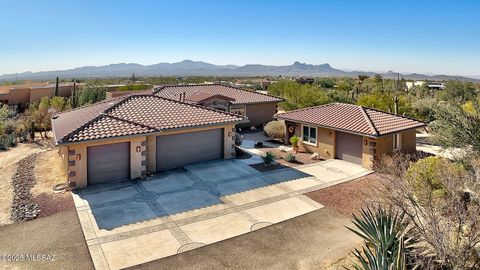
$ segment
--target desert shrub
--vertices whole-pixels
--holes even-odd
[[[118,88],[119,91],[130,91],[145,90],[151,88],[151,86],[146,84],[127,84],[129,85],[125,85]]]
[[[263,142],[256,142],[254,146],[255,148],[259,148],[263,147]]]
[[[4,122],[3,129],[4,134],[13,134],[15,131],[16,125],[16,121],[15,121],[12,119],[8,119]]]
[[[236,146],[240,146],[242,143],[242,137],[240,133],[239,135],[238,131],[235,135],[235,144]]]
[[[405,180],[408,181],[413,188],[416,196],[421,200],[431,194],[435,198],[443,198],[446,194],[447,190],[444,181],[449,178],[445,179],[446,171],[450,174],[460,175],[465,173],[463,166],[449,162],[448,160],[438,157],[427,157],[411,165],[407,171],[405,176]]]
[[[7,134],[6,137],[6,146],[9,147],[13,147],[17,145],[17,142],[14,134]]]
[[[269,136],[273,138],[283,138],[285,135],[285,125],[284,121],[272,121],[268,123],[267,123],[264,128],[264,132]]]
[[[284,161],[285,160],[288,162],[292,162],[296,161],[296,159],[295,155],[294,155],[290,153],[289,153],[284,157]]]
[[[274,161],[276,157],[274,153],[269,151],[269,152],[266,153],[265,157],[263,157],[265,165],[266,164],[270,164]]]

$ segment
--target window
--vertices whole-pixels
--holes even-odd
[[[317,140],[317,131],[316,127],[303,126],[303,141],[304,143],[315,144],[316,146]]]
[[[401,148],[401,134],[397,133],[393,135],[393,150],[396,151],[400,150]]]
[[[241,115],[245,115],[246,111],[245,108],[231,108],[230,111],[232,113]]]

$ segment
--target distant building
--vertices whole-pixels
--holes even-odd
[[[3,87],[0,91],[0,103],[15,106],[15,105],[24,108],[30,104],[34,102],[38,101],[43,97],[53,97],[55,94],[55,84],[41,84],[39,85],[24,85],[12,86],[8,88]],[[73,83],[61,83],[58,88],[58,96],[61,96],[67,98],[71,97],[73,89]]]
[[[295,79],[296,82],[300,84],[313,84],[314,80],[314,78],[304,78],[303,77]]]
[[[426,83],[423,81],[416,81],[410,82],[412,81],[407,81],[406,84],[407,90],[409,90],[414,87],[420,87]]]
[[[429,89],[436,90],[443,90],[446,86],[445,87],[444,83],[432,82],[433,83],[428,83],[427,85]]]

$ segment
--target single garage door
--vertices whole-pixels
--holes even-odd
[[[124,143],[106,144],[107,145],[92,146],[87,148],[87,157],[88,184],[92,184],[118,180],[129,179],[130,177],[130,145],[129,141]]]
[[[214,129],[210,130],[170,135],[157,136],[156,141],[156,161],[157,171],[179,167],[186,165],[203,161],[214,160],[223,158],[223,129]]]
[[[360,136],[342,132],[336,132],[336,158],[340,159],[357,164],[362,165],[362,137]]]

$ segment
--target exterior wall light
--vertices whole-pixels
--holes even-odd
[[[141,146],[137,146],[136,148],[136,152],[141,152]]]
[[[232,133],[230,131],[228,134],[228,137],[232,136]]]
[[[365,146],[368,145],[368,140],[366,139],[365,138],[364,143]]]
[[[333,133],[331,132],[330,131],[328,135],[330,138],[333,137]]]
[[[79,161],[81,160],[81,154],[77,154],[76,156],[76,160]]]

